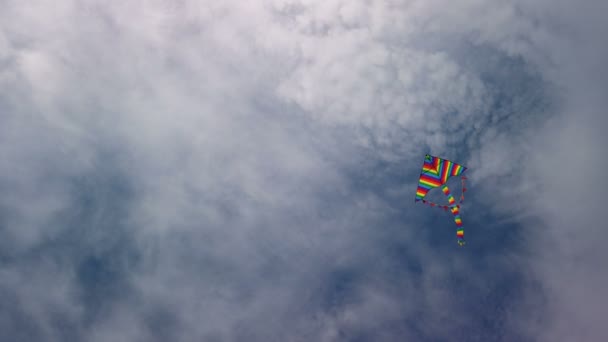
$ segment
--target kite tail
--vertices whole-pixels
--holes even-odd
[[[461,246],[465,244],[464,235],[464,231],[462,223],[462,220],[460,216],[459,211],[460,206],[456,202],[454,198],[451,194],[449,189],[446,184],[442,188],[443,193],[448,197],[448,201],[450,208],[450,210],[454,216],[454,220],[457,226],[457,232],[456,232],[458,244]]]

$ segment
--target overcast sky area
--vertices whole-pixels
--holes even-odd
[[[605,202],[608,135],[607,1],[358,0],[178,1],[0,1],[0,333],[2,341],[89,341],[93,342],[152,341],[259,342],[494,341],[608,341],[608,256]],[[419,173],[426,153],[447,158],[468,167],[467,197],[461,210],[468,245],[458,247],[452,215],[414,202]],[[461,194],[457,181],[452,192]]]

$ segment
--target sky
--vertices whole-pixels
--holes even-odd
[[[605,1],[361,0],[151,1],[0,1],[0,331],[5,341],[262,341],[351,341],[607,341],[608,279],[605,212],[600,207],[608,187],[605,176],[608,117],[608,51]],[[420,169],[426,153],[447,158],[467,167],[467,197],[461,211],[468,245],[459,248],[451,215],[413,202]],[[459,195],[458,181],[451,188]]]

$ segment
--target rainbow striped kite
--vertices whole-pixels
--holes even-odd
[[[457,204],[446,183],[450,177],[460,176],[467,168],[448,160],[426,154],[416,193],[415,202],[421,201],[425,204],[435,207],[441,208],[447,211],[448,209],[452,212],[457,228],[457,241],[460,246],[464,245],[464,231],[461,217],[460,216],[460,205],[464,200],[464,192],[466,192],[465,181],[467,177],[461,176],[462,184],[462,194],[459,202]],[[425,197],[430,189],[441,187],[442,191],[448,198],[448,205],[441,205],[427,201]]]

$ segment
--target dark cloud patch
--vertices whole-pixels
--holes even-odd
[[[70,205],[57,216],[55,221],[48,224],[59,226],[58,233],[51,236],[30,252],[32,256],[44,256],[71,270],[74,275],[77,288],[76,292],[85,310],[83,322],[87,325],[104,316],[110,314],[112,305],[134,297],[128,279],[132,273],[137,271],[138,267],[139,252],[135,243],[133,227],[129,226],[128,217],[134,196],[134,191],[128,181],[121,173],[120,164],[106,154],[101,154],[97,160],[92,173],[84,174],[70,182],[72,196]]]
[[[23,303],[18,299],[18,295],[9,286],[2,286],[0,289],[0,298],[1,302],[0,307],[0,328],[6,336],[11,336],[11,339],[16,340],[42,340],[45,335],[38,322],[32,316],[22,309]]]
[[[128,278],[137,271],[139,256],[137,247],[134,242],[134,232],[128,222],[128,215],[134,196],[134,192],[128,181],[121,173],[120,166],[111,154],[101,153],[96,161],[92,172],[61,180],[69,193],[65,207],[58,211],[43,224],[42,236],[36,244],[27,249],[2,249],[7,261],[3,265],[19,279],[25,280],[31,277],[32,287],[38,291],[44,291],[44,286],[58,286],[45,283],[50,275],[45,268],[50,266],[69,288],[65,300],[77,303],[76,310],[82,310],[80,316],[74,316],[60,307],[44,307],[44,303],[38,304],[49,310],[48,325],[42,329],[39,337],[32,337],[34,341],[51,334],[57,338],[72,338],[81,339],[83,330],[110,315],[115,304],[133,301],[134,295]],[[29,306],[22,303],[5,308],[9,317],[22,315],[19,311]],[[27,300],[19,295],[13,294],[18,301]],[[22,329],[35,335],[36,329]],[[20,224],[19,219],[12,219],[11,224]],[[16,331],[21,331],[20,325],[14,324]],[[25,322],[38,322],[29,318]]]
[[[180,333],[181,329],[180,322],[173,311],[167,308],[160,306],[156,307],[151,307],[150,309],[143,313],[142,317],[144,328],[148,333],[147,339],[151,341],[158,341],[179,340],[181,335]]]

